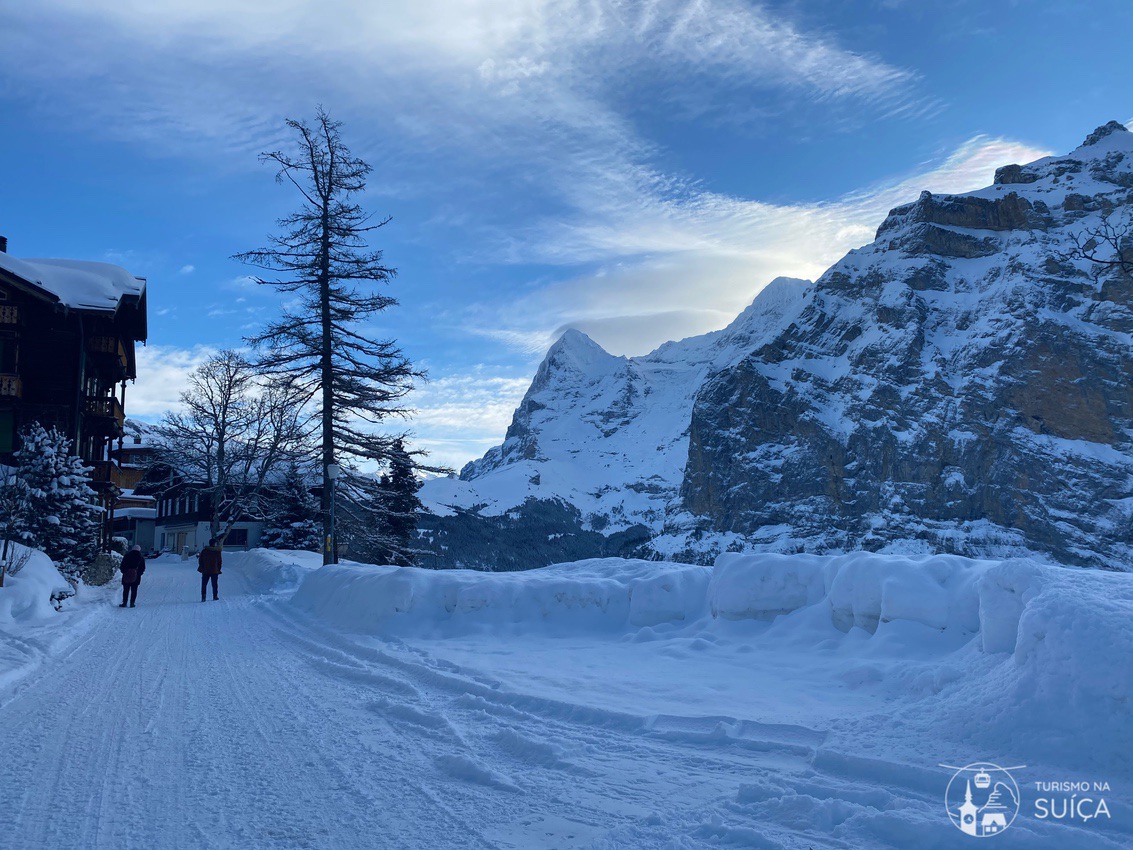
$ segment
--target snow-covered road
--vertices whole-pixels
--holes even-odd
[[[136,610],[100,607],[78,641],[0,696],[3,759],[0,763],[0,846],[7,848],[632,848],[745,846],[758,848],[961,847],[969,840],[946,823],[934,774],[846,756],[826,748],[826,730],[793,724],[766,724],[696,713],[647,716],[504,686],[469,665],[456,666],[422,645],[357,641],[304,618],[277,596],[258,596],[238,568],[225,568],[219,602],[198,602],[198,577],[189,563],[161,561],[147,570]],[[1127,834],[1074,831],[1073,846],[1064,831],[1038,830],[1022,825],[1001,837],[1003,847],[1120,847]]]

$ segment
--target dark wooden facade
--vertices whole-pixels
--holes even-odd
[[[74,440],[75,452],[93,469],[94,486],[107,510],[111,509],[120,484],[120,471],[113,452],[124,436],[126,383],[136,377],[135,345],[147,337],[145,281],[106,264],[45,260],[20,260],[0,251],[0,462],[9,462],[22,426],[36,421],[49,428],[55,426]]]

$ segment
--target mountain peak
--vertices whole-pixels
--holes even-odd
[[[1124,125],[1117,121],[1112,120],[1097,128],[1087,136],[1081,147],[1087,147],[1092,146],[1104,139],[1115,133],[1129,133],[1129,131]],[[1133,136],[1129,138],[1133,141]]]
[[[608,368],[607,364],[625,359],[611,354],[583,332],[574,328],[567,328],[547,352],[540,368],[540,373],[551,371],[557,372],[565,369],[585,374],[604,371],[604,367]]]
[[[575,328],[567,327],[552,346],[552,348],[567,348],[569,349],[580,348],[586,349],[595,348],[605,351],[585,333]]]

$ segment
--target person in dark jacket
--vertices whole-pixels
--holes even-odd
[[[135,607],[136,598],[141,579],[146,569],[146,563],[140,547],[136,545],[124,556],[121,567],[123,591],[122,596],[122,601],[119,607]]]
[[[218,577],[221,573],[222,563],[222,547],[217,544],[217,538],[211,538],[208,546],[204,548],[198,556],[198,570],[201,574],[201,601],[206,602],[206,587],[211,577],[213,599],[218,601]]]

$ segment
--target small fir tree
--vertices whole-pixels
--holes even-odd
[[[269,523],[261,537],[261,545],[267,548],[317,551],[321,550],[322,534],[322,523],[318,501],[311,493],[308,482],[297,464],[292,463],[288,467],[276,494],[269,504]]]
[[[71,440],[56,429],[46,430],[38,423],[33,423],[23,429],[20,436],[20,447],[13,456],[16,467],[15,496],[21,512],[17,525],[21,542],[47,553],[66,577],[72,581],[83,576],[97,555],[100,508],[95,504],[96,495],[90,486],[89,468],[77,457],[71,454]]]
[[[21,532],[27,511],[26,499],[14,466],[1,466],[0,472],[0,540],[0,587],[4,586],[6,574],[15,575],[29,559],[31,549],[17,544],[22,538]]]
[[[399,565],[413,565],[416,561],[417,516],[423,505],[417,495],[423,483],[415,475],[415,463],[405,447],[402,439],[398,438],[390,449],[389,473],[383,477],[382,482],[386,496],[388,537],[390,541],[390,562]]]

